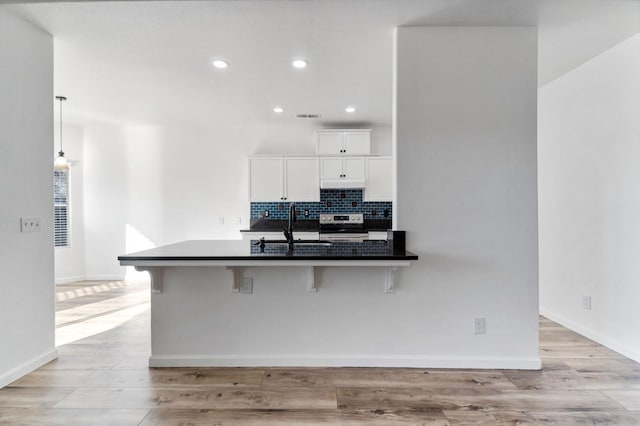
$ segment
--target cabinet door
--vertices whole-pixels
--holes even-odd
[[[365,175],[365,161],[364,157],[342,157],[343,165],[343,174],[346,179],[364,179]]]
[[[348,131],[343,133],[343,154],[348,155],[357,155],[370,154],[370,131]]]
[[[320,201],[319,164],[319,159],[316,157],[284,157],[284,183],[285,189],[284,196],[286,201],[295,202],[303,201],[308,202]]]
[[[283,174],[282,157],[265,157],[263,158],[255,157],[249,159],[249,169],[250,173],[249,186],[249,191],[250,201],[259,202],[272,202],[281,200],[283,196]]]
[[[343,173],[342,168],[342,158],[338,157],[320,157],[321,167],[321,178],[326,179],[339,179]]]
[[[343,133],[335,131],[327,132],[318,131],[315,133],[316,141],[316,153],[321,154],[337,155],[342,153]]]
[[[391,201],[393,198],[393,165],[391,157],[368,157],[366,160],[366,172],[364,196],[364,201]]]

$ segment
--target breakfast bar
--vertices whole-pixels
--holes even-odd
[[[349,342],[351,334],[379,336],[383,329],[374,327],[379,315],[367,309],[360,313],[358,321],[352,321],[360,300],[372,299],[371,307],[384,303],[385,294],[394,293],[399,269],[418,259],[416,254],[393,246],[393,241],[367,240],[356,242],[328,242],[321,240],[296,241],[291,245],[285,241],[191,240],[117,257],[120,264],[150,273],[152,284],[151,315],[152,351],[149,366],[257,366],[280,365],[389,365],[382,359],[363,360],[365,350],[356,343],[359,339]],[[322,353],[331,347],[331,353]]]

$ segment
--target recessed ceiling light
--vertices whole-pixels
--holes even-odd
[[[229,64],[225,61],[220,59],[214,59],[212,62],[213,66],[217,68],[222,69],[227,68]]]
[[[284,112],[284,109],[281,107],[274,107],[273,110],[274,113],[278,113],[279,114]]]
[[[305,68],[308,64],[306,60],[302,59],[296,59],[292,61],[292,66],[296,68],[301,69]]]
[[[356,111],[356,108],[353,106],[349,106],[345,108],[345,111],[348,113],[352,113]]]

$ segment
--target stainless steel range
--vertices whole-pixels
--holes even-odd
[[[319,220],[320,238],[324,240],[348,242],[360,242],[368,238],[368,233],[364,228],[364,216],[360,213],[352,213],[348,214],[321,214]]]

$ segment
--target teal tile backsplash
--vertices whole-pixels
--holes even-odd
[[[392,219],[392,202],[367,202],[363,201],[363,191],[360,189],[323,189],[321,192],[321,202],[300,202],[296,203],[296,208],[299,212],[299,217],[303,219],[318,219],[320,214],[329,213],[339,214],[340,213],[363,213],[365,219]],[[251,202],[251,219],[254,220],[266,217],[266,212],[269,211],[268,217],[272,219],[287,219],[289,202]],[[309,213],[305,217],[305,211]]]

